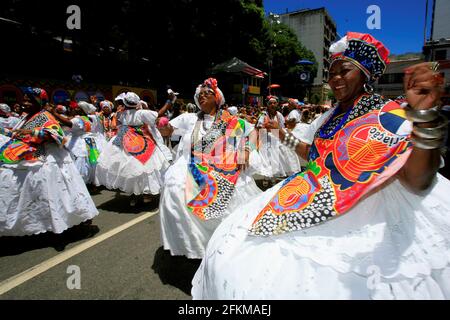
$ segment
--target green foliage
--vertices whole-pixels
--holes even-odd
[[[268,34],[269,61],[272,52],[272,82],[281,84],[282,86],[284,95],[289,96],[303,96],[304,94],[301,89],[302,84],[299,80],[299,74],[303,71],[310,71],[311,75],[311,83],[317,74],[317,64],[313,53],[302,45],[293,31],[287,26],[283,24],[279,24],[269,18],[265,24],[269,31]],[[298,65],[298,60],[308,60],[316,63],[311,66]]]
[[[311,99],[311,103],[314,104],[319,104],[320,102],[320,98],[319,94],[316,93],[312,95]]]
[[[71,1],[47,1],[26,3],[14,0],[5,0],[0,9],[1,16],[22,22],[25,26],[8,38],[13,48],[25,44],[34,50],[21,50],[20,58],[24,61],[36,60],[43,67],[30,76],[43,77],[70,78],[73,73],[80,73],[86,81],[115,84],[121,82],[131,85],[156,87],[161,93],[167,83],[187,95],[192,93],[196,85],[208,75],[212,66],[236,57],[265,72],[269,72],[269,60],[273,61],[272,80],[282,85],[283,93],[293,95],[298,88],[298,73],[303,67],[297,65],[297,61],[303,59],[314,61],[314,56],[299,43],[294,33],[284,25],[270,24],[265,15],[262,0],[227,0],[210,3],[199,0],[166,0],[162,1],[146,0],[135,1],[121,0],[81,1],[81,30],[67,30],[66,25],[66,10]],[[62,42],[54,41],[57,37],[73,40],[72,53],[64,53]],[[310,69],[314,74],[318,67],[314,66]],[[24,68],[17,73],[30,72]],[[10,56],[15,55],[15,50],[11,51]]]
[[[327,96],[328,100],[332,100],[332,102],[335,98],[333,91],[329,91]]]
[[[417,53],[410,52],[406,53],[397,55],[393,54],[389,56],[389,59],[392,61],[406,60],[417,59],[423,59],[424,57],[425,56],[421,53]]]

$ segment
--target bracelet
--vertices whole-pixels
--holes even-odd
[[[448,121],[448,119],[444,116],[443,115],[439,115],[438,119],[441,120],[437,123],[437,127],[425,128],[414,126],[413,127],[413,131],[414,135],[420,138],[429,139],[441,139],[446,136],[445,135],[447,131]]]
[[[285,135],[284,139],[283,139],[282,143],[290,149],[292,149],[295,153],[297,146],[302,142],[298,139],[291,133],[285,129],[282,129]]]
[[[284,133],[284,137],[282,141],[283,144],[286,144],[288,139],[289,138],[291,134],[287,129],[283,128],[280,130]]]
[[[435,120],[439,117],[440,113],[436,107],[429,109],[421,110],[417,110],[413,109],[408,105],[405,109],[407,118],[412,122],[424,123],[425,122],[431,122]]]
[[[417,137],[412,137],[411,140],[413,142],[414,146],[420,149],[428,150],[439,149],[444,147],[445,145],[445,138],[435,139],[425,139]]]

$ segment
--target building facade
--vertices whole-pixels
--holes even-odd
[[[446,39],[450,38],[450,1],[446,0],[434,0],[433,7],[433,17],[432,24],[431,39],[433,40]]]
[[[392,61],[388,66],[385,73],[383,75],[374,85],[375,92],[380,94],[386,98],[394,99],[404,94],[404,85],[403,81],[404,75],[404,70],[409,67],[424,61],[423,59],[412,59],[406,60]]]
[[[312,94],[319,95],[321,103],[325,100],[330,89],[326,82],[328,78],[329,68],[329,48],[332,43],[336,41],[337,37],[337,28],[336,24],[325,8],[319,8],[317,9],[307,9],[280,14],[281,22],[289,26],[297,36],[299,40],[305,47],[313,52],[318,63],[318,74],[314,80]]]
[[[424,44],[423,52],[427,61],[435,61],[439,62],[441,71],[445,78],[445,92],[442,98],[442,103],[445,105],[450,105],[450,1],[446,0],[434,0],[433,7],[431,38]]]

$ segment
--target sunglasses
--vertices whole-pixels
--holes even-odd
[[[210,90],[211,91],[204,91],[197,94],[197,97],[200,97],[205,96],[206,97],[215,95],[215,92]]]

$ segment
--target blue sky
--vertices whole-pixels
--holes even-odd
[[[426,0],[313,0],[264,0],[264,6],[266,13],[272,12],[277,13],[285,13],[287,8],[291,12],[301,9],[308,8],[312,9],[316,8],[325,7],[337,24],[339,34],[344,36],[347,31],[353,31],[372,34],[376,38],[384,43],[393,54],[399,54],[409,52],[421,52],[424,39],[425,14]],[[371,5],[376,5],[380,7],[381,11],[381,30],[369,30],[367,26],[367,21],[370,15],[366,13],[367,9]],[[429,16],[428,25],[431,25],[432,0],[429,0]],[[428,26],[428,35],[431,29]]]

